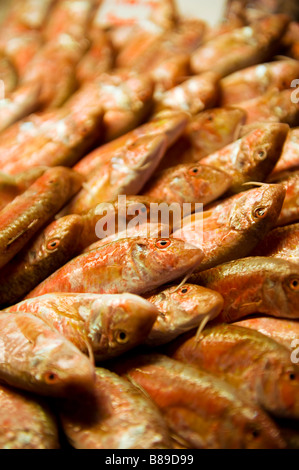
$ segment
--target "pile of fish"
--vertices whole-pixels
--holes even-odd
[[[299,448],[299,126],[299,18],[297,2],[229,0],[222,23],[213,29],[200,20],[184,18],[171,0],[161,0],[150,19],[145,23],[105,25],[101,24],[101,0],[15,0],[0,30],[0,78],[5,90],[0,106],[0,449],[52,449],[70,446],[79,449],[267,449]],[[153,218],[153,208],[162,204],[189,210],[181,220]]]

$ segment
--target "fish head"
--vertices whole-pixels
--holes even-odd
[[[235,197],[235,202],[231,211],[230,218],[230,227],[236,230],[244,230],[253,226],[258,235],[261,229],[264,233],[274,227],[276,221],[279,216],[285,196],[285,190],[282,185],[275,185],[261,184],[261,186],[257,188],[240,194]]]
[[[34,349],[34,355],[30,365],[32,373],[38,381],[39,385],[39,391],[45,395],[58,396],[65,396],[70,390],[72,393],[81,392],[87,392],[91,391],[94,385],[94,368],[88,357],[82,353],[70,342],[56,332],[49,331],[39,334],[35,342]]]
[[[222,297],[219,293],[203,287],[191,284],[185,284],[178,288],[172,286],[161,293],[165,295],[169,304],[169,309],[174,312],[184,312],[184,316],[191,319],[194,318],[194,327],[198,326],[198,319],[208,316],[210,320],[214,319],[222,310],[224,301]]]
[[[76,243],[80,236],[83,228],[81,217],[77,215],[70,215],[61,218],[51,223],[36,240],[35,244],[31,251],[35,253],[38,258],[45,258],[50,256],[54,253],[61,252],[68,252],[75,249]]]
[[[131,256],[135,266],[138,271],[143,273],[143,277],[150,280],[154,277],[159,276],[164,276],[164,281],[167,282],[175,279],[181,275],[194,268],[200,263],[204,256],[202,250],[179,239],[173,238],[139,238],[132,240],[131,248]],[[149,285],[149,290],[156,286]]]
[[[96,358],[102,360],[117,356],[127,351],[137,345],[143,342],[148,335],[159,313],[156,307],[152,304],[139,296],[131,294],[120,294],[118,295],[104,295],[102,300],[96,300],[93,304],[90,317],[87,322],[88,336],[91,342]]]
[[[242,172],[246,173],[248,177],[257,178],[262,181],[271,172],[281,155],[285,141],[289,131],[289,127],[287,124],[277,123],[271,123],[254,130],[242,139],[240,143],[240,148],[236,163]]]

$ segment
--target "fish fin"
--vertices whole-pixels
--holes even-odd
[[[243,183],[242,186],[253,186],[260,187],[267,186],[267,183],[259,182],[245,182],[247,183]]]
[[[84,342],[86,346],[88,354],[88,356],[92,365],[95,365],[95,360],[93,350],[89,341],[87,340],[89,339],[85,339]]]
[[[125,374],[125,376],[132,384],[135,388],[136,388],[150,400],[152,401],[151,397],[150,396],[146,390],[139,384],[130,376],[127,374]]]

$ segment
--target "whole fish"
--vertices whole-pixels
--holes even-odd
[[[13,66],[9,59],[4,54],[0,53],[0,80],[2,80],[2,85],[4,85],[4,90],[6,95],[14,91],[17,86],[18,82],[18,77],[16,71]]]
[[[142,137],[138,139],[123,151],[115,152],[110,161],[94,171],[93,175],[84,183],[82,189],[63,211],[64,214],[71,213],[81,213],[89,209],[98,204],[115,198],[119,195],[129,195],[138,194],[147,181],[154,172],[165,153],[167,143],[166,138],[162,134],[152,136]]]
[[[160,409],[167,424],[175,438],[181,439],[193,448],[219,449],[250,448],[284,448],[285,444],[274,424],[265,413],[254,404],[245,400],[237,390],[225,382],[208,373],[166,357],[153,354],[120,364],[119,369],[135,384],[145,391]]]
[[[94,386],[94,369],[89,359],[65,338],[38,318],[30,314],[24,313],[18,313],[0,312],[0,353],[1,357],[0,368],[0,379],[9,385],[43,395],[56,396],[68,396],[76,391],[89,392]]]
[[[182,339],[179,345],[174,345],[170,356],[176,359],[195,366],[214,374],[237,388],[244,396],[253,401],[275,416],[293,418],[298,419],[299,413],[299,367],[292,363],[289,350],[275,341],[256,331],[238,326],[224,324],[205,329],[200,335],[193,336],[189,339]]]
[[[157,308],[151,303],[138,296],[131,294],[101,295],[95,294],[74,294],[54,293],[26,300],[5,310],[7,312],[22,312],[31,314],[39,318],[71,342],[84,353],[93,355],[97,361],[104,361],[120,355],[139,344],[143,343],[149,334],[158,314]]]
[[[299,208],[298,204],[299,190],[299,170],[291,172],[285,172],[274,175],[274,177],[270,180],[283,185],[286,191],[286,195],[281,211],[280,215],[277,221],[277,226],[281,226],[293,223],[299,221]]]
[[[82,181],[81,176],[72,170],[61,167],[58,167],[48,170],[29,187],[24,193],[17,197],[0,212],[0,267],[2,267],[10,261],[25,245],[30,239],[47,221],[53,217],[56,213],[80,188]]]
[[[152,347],[161,345],[169,342],[186,332],[216,318],[222,310],[223,304],[223,298],[218,293],[202,287],[189,284],[185,284],[181,287],[177,286],[172,286],[150,295],[145,298],[158,308],[159,314],[147,339],[145,344]]]
[[[201,203],[205,205],[217,199],[222,195],[230,188],[232,181],[231,177],[225,172],[212,166],[206,166],[199,163],[192,163],[179,165],[165,170],[152,177],[142,191],[144,195],[161,200],[169,204],[176,203],[182,204],[185,203]]]
[[[233,194],[244,190],[244,183],[252,181],[264,181],[274,168],[281,154],[289,129],[288,125],[276,123],[268,125],[254,130],[237,141],[222,149],[217,152],[202,159],[199,163],[206,165],[225,170],[232,178],[232,183],[227,194]]]
[[[271,177],[276,175],[281,172],[290,170],[295,169],[299,169],[299,127],[294,129],[290,129],[290,131],[284,146],[283,151],[280,158],[277,163],[271,175]]]
[[[299,105],[293,100],[294,88],[279,91],[275,89],[269,91],[260,97],[238,103],[237,106],[245,110],[247,114],[246,125],[254,124],[255,125],[259,122],[279,122],[288,124],[292,127],[299,126]]]
[[[55,419],[46,405],[41,400],[22,392],[1,385],[0,388],[0,449],[55,449],[59,448],[58,431]]]
[[[234,325],[238,326],[252,329],[258,331],[264,335],[269,337],[281,344],[287,348],[291,351],[293,351],[294,340],[298,340],[299,344],[299,321],[291,321],[283,319],[272,318],[268,317],[258,317],[256,318],[251,318],[247,319],[234,323]]]
[[[26,190],[41,176],[42,176],[47,169],[47,167],[34,167],[16,175],[11,175],[4,173],[0,173],[0,210],[1,210],[16,197],[21,194]]]
[[[164,93],[157,103],[157,111],[165,109],[174,109],[188,112],[194,115],[202,111],[207,108],[215,106],[219,91],[219,76],[213,72],[207,72],[200,75],[192,77],[181,84]]]
[[[299,264],[299,223],[283,227],[279,227],[269,232],[267,236],[260,242],[252,253],[252,256],[267,256],[284,259]]]
[[[34,111],[38,108],[39,102],[40,88],[40,84],[31,82],[31,83],[21,85],[13,91],[4,97],[0,99],[0,133],[6,129],[10,126]]]
[[[49,292],[84,292],[106,294],[129,292],[135,294],[143,294],[165,283],[170,282],[182,276],[199,264],[203,257],[202,251],[177,239],[168,239],[135,238],[115,241],[100,248],[79,256],[68,263],[38,286],[29,294],[27,298],[37,297]]]
[[[72,446],[78,449],[168,449],[172,448],[167,426],[154,404],[142,393],[128,381],[105,369],[97,368],[96,375],[94,396],[88,400],[84,397],[84,408],[78,402],[69,400],[65,403],[60,405],[60,415],[64,432]]]
[[[201,273],[191,276],[190,282],[201,285],[218,292],[224,297],[224,306],[218,321],[233,322],[252,314],[257,313],[262,313],[273,317],[296,319],[299,317],[298,308],[299,286],[299,267],[295,264],[279,258],[257,257],[249,257],[221,265]]]
[[[220,83],[221,89],[221,104],[224,106],[230,106],[240,102],[250,100],[261,96],[273,88],[280,91],[291,87],[291,82],[299,76],[299,65],[297,60],[288,59],[284,60],[261,64],[236,72],[222,79]]]
[[[203,271],[223,263],[249,254],[259,242],[275,225],[283,203],[285,191],[281,185],[265,185],[261,187],[244,192],[213,204],[203,212],[184,218],[182,228],[174,230],[173,237],[178,238],[199,247],[203,250],[205,257],[197,268],[196,272]]]
[[[78,246],[81,234],[83,230],[83,225],[81,217],[76,215],[70,215],[53,222],[34,236],[12,260],[0,270],[0,304],[1,308],[18,302],[41,282],[79,253],[80,251]]]
[[[271,58],[278,49],[280,41],[286,30],[289,23],[289,18],[284,15],[272,15],[254,23],[254,24],[240,28],[219,36],[205,43],[194,52],[191,58],[191,65],[193,72],[199,74],[208,70],[213,71],[224,77],[232,73],[252,65],[257,64]]]

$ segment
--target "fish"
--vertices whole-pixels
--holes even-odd
[[[233,323],[237,326],[253,329],[271,338],[291,351],[293,351],[294,340],[299,340],[299,322],[276,318],[266,317],[258,317],[254,318],[250,318]]]
[[[298,22],[292,21],[289,25],[289,26],[285,35],[283,38],[283,45],[286,50],[287,55],[297,60],[299,59],[299,29]]]
[[[299,76],[299,65],[297,60],[288,59],[256,65],[234,73],[222,79],[220,83],[221,91],[221,102],[222,106],[231,106],[239,103],[245,101],[260,97],[271,89],[275,88],[275,90],[280,91],[290,88],[292,81]]]
[[[76,71],[76,75],[77,81],[81,84],[85,83],[85,82],[94,80],[97,76],[103,73],[108,72],[112,69],[114,61],[114,52],[110,41],[106,32],[100,28],[92,27],[89,33],[89,37],[91,41],[91,45],[89,49],[79,62]]]
[[[293,223],[299,221],[298,193],[299,189],[299,170],[291,172],[283,172],[275,175],[271,180],[275,183],[282,184],[286,190],[286,194],[284,202],[278,219],[276,225],[281,226]]]
[[[0,172],[0,210],[2,210],[8,203],[12,202],[14,198],[21,194],[31,186],[39,177],[43,175],[48,168],[40,166],[42,167],[36,167],[27,170],[16,175],[11,175],[4,173]]]
[[[5,130],[15,123],[29,114],[35,111],[38,107],[39,103],[40,87],[40,83],[30,83],[21,85],[13,91],[4,97],[0,99],[0,132]]]
[[[51,9],[55,2],[55,0],[45,0],[41,1],[35,0],[23,0],[21,1],[17,1],[14,9],[13,7],[13,12],[16,20],[26,27],[30,29],[40,29],[44,26],[46,22]]]
[[[109,238],[110,240],[122,238],[125,230],[130,232],[136,236],[138,229],[135,224],[137,216],[141,224],[148,225],[143,228],[146,235],[153,229],[155,234],[169,227],[169,234],[172,230],[172,221],[171,217],[165,222],[157,220],[151,223],[151,214],[150,212],[152,204],[159,204],[162,202],[142,195],[138,196],[126,196],[126,198],[116,199],[97,205],[86,211],[83,211],[80,215],[83,226],[83,229],[78,243],[79,245],[78,250],[81,252],[89,247],[93,244],[98,242],[101,237],[100,231],[105,232],[105,238]],[[96,230],[99,226],[100,230]]]
[[[81,217],[76,215],[69,215],[51,223],[36,234],[12,260],[0,270],[0,307],[3,308],[18,302],[41,282],[75,256],[80,253],[78,245],[81,234],[83,230],[83,223]]]
[[[189,203],[200,203],[205,205],[216,200],[225,193],[230,187],[232,183],[232,179],[226,172],[212,166],[204,165],[200,163],[192,163],[175,166],[158,173],[151,178],[143,189],[142,193],[146,196],[160,200],[168,204],[176,203],[180,204]]]
[[[150,399],[128,381],[105,369],[96,367],[95,391],[93,397],[84,400],[84,408],[73,399],[63,403],[59,406],[59,412],[64,432],[71,445],[77,449],[172,449],[171,442],[167,426],[158,410]]]
[[[97,169],[103,166],[110,161],[113,156],[116,152],[126,152],[129,147],[142,137],[158,135],[163,134],[167,141],[167,148],[174,144],[179,137],[183,132],[188,122],[188,117],[186,113],[177,111],[156,114],[151,121],[116,139],[111,142],[99,147],[83,158],[75,165],[74,169],[86,177],[92,176]]]
[[[222,169],[228,173],[232,178],[232,183],[226,195],[231,195],[244,190],[244,183],[253,181],[255,182],[264,181],[274,168],[282,152],[284,143],[287,137],[289,129],[288,125],[279,123],[275,124],[274,123],[254,130],[235,142],[213,154],[201,159],[200,163],[204,165],[214,166],[215,168]]]
[[[29,394],[8,387],[0,384],[0,401],[1,405],[0,420],[0,449],[59,449],[59,445],[58,432],[56,420],[46,404],[40,399]]]
[[[295,90],[291,88],[280,91],[273,89],[267,92],[260,97],[251,99],[251,100],[239,102],[236,106],[245,110],[247,114],[246,125],[255,125],[260,122],[279,122],[289,124],[291,128],[299,125],[299,105],[292,98]]]
[[[279,227],[269,232],[267,236],[262,240],[252,252],[252,256],[257,256],[281,258],[299,264],[299,223],[283,227]]]
[[[245,400],[239,392],[228,384],[209,373],[161,355],[152,354],[145,356],[141,356],[131,361],[123,362],[116,368],[117,372],[121,371],[122,375],[126,377],[145,391],[159,408],[174,438],[185,441],[191,448],[207,449],[262,448],[284,448],[285,444],[272,420],[255,404]]]
[[[290,17],[295,19],[299,19],[299,14],[298,5],[296,0],[274,0],[270,2],[266,0],[228,0],[226,9],[225,16],[235,15],[237,12],[245,14],[246,19],[250,22],[254,21],[258,18],[264,17],[273,14],[282,13],[286,14]]]
[[[80,214],[96,205],[116,198],[120,195],[131,195],[138,194],[147,181],[156,169],[166,150],[166,136],[162,135],[147,136],[139,138],[123,151],[117,152],[111,157],[111,160],[101,167],[86,181],[85,181],[81,190],[74,198],[64,210],[63,214],[72,213]]]
[[[8,385],[42,395],[58,397],[69,396],[69,393],[84,392],[89,393],[94,387],[94,368],[90,360],[65,338],[38,318],[30,314],[24,313],[18,313],[0,312],[0,352],[1,356],[0,367],[0,380]]]
[[[189,282],[200,285],[219,292],[225,300],[223,309],[219,317],[219,321],[228,322],[233,322],[243,318],[251,314],[260,313],[275,317],[281,318],[298,319],[299,266],[294,263],[279,258],[259,257],[248,257],[220,265],[201,273],[196,274],[191,276]]]
[[[170,342],[182,334],[214,319],[218,316],[222,309],[224,301],[221,295],[211,290],[194,285],[189,284],[185,284],[181,286],[171,286],[145,296],[148,301],[155,305],[159,312],[159,314],[146,340],[145,344],[151,347],[159,346]]]
[[[18,82],[18,78],[17,73],[11,62],[8,57],[4,56],[6,55],[2,53],[0,53],[0,79],[2,82],[2,86],[4,86],[4,92],[6,95],[14,91],[17,86]]]
[[[286,15],[280,14],[276,14],[262,19],[249,26],[239,28],[210,40],[197,49],[191,56],[191,68],[194,73],[198,74],[206,72],[208,70],[218,73],[222,78],[246,67],[263,62],[271,58],[277,51],[281,40],[286,30],[290,20]]]
[[[144,238],[134,238],[115,241],[90,252],[78,256],[54,273],[28,294],[27,298],[37,297],[47,293],[56,292],[70,292],[110,294],[128,292],[134,294],[143,294],[165,283],[173,281],[186,273],[200,263],[203,257],[203,252],[199,249],[187,244],[180,240],[167,238],[158,239]]]
[[[282,154],[270,176],[270,177],[274,177],[280,173],[284,171],[289,171],[294,169],[299,169],[299,127],[294,129],[290,129],[289,133],[284,146]]]
[[[158,315],[158,310],[153,304],[136,295],[126,293],[111,295],[85,294],[55,293],[25,300],[4,310],[8,312],[22,312],[31,314],[39,318],[50,327],[54,329],[72,343],[82,352],[93,356],[96,361],[104,361],[120,355],[145,341]]]
[[[52,218],[61,207],[80,189],[82,182],[82,177],[71,169],[59,167],[48,170],[39,178],[22,194],[18,196],[0,212],[0,267],[2,267],[10,261],[25,245],[31,238],[48,220]]]
[[[175,226],[172,237],[181,239],[202,249],[205,256],[194,272],[198,272],[206,270],[228,261],[249,255],[254,248],[267,233],[274,228],[282,207],[285,195],[285,190],[282,185],[269,185],[263,184],[262,186],[211,204],[201,213],[196,213],[183,219],[182,227],[177,230]]]
[[[249,400],[253,401],[274,416],[298,419],[299,409],[298,391],[299,383],[299,367],[292,363],[289,350],[270,338],[258,332],[251,329],[233,325],[220,324],[211,328],[206,329],[200,334],[181,341],[178,345],[173,345],[170,355],[175,359],[194,366],[213,374],[235,387]]]
[[[164,109],[172,109],[184,111],[194,115],[208,108],[215,106],[219,93],[219,76],[213,72],[206,72],[192,77],[181,84],[165,92],[159,100],[157,101],[156,112],[158,112]]]

